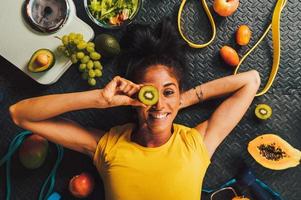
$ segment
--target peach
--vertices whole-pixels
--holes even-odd
[[[239,0],[214,0],[213,7],[213,8],[217,14],[224,17],[232,15],[237,9],[239,5]]]

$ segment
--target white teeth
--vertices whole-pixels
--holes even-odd
[[[167,113],[161,114],[156,114],[152,113],[151,116],[154,118],[158,119],[162,119],[166,117],[167,117]]]

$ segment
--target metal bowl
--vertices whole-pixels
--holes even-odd
[[[63,26],[66,22],[69,16],[70,12],[70,6],[68,0],[27,0],[25,1],[24,10],[24,14],[26,19],[31,26],[36,30],[45,33],[51,33],[56,31],[63,27]]]
[[[130,24],[138,14],[142,5],[142,0],[138,0],[137,8],[136,8],[135,12],[131,14],[130,18],[124,21],[119,25],[115,25],[108,23],[104,21],[101,21],[94,17],[91,12],[88,6],[88,3],[92,0],[84,0],[84,6],[87,14],[92,21],[97,25],[103,28],[108,29],[118,29],[122,27]],[[101,0],[100,1],[101,3]]]

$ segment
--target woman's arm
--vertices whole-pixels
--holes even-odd
[[[96,149],[97,143],[104,132],[99,130],[87,129],[70,120],[59,117],[61,114],[72,111],[91,108],[105,108],[123,105],[129,105],[140,106],[141,103],[129,97],[139,90],[140,86],[119,77],[115,77],[104,89],[94,90],[83,92],[50,95],[23,100],[9,107],[9,109],[13,120],[16,125],[40,135],[53,142],[74,150],[93,156]]]
[[[198,86],[194,89],[189,90],[183,94],[182,100],[183,108],[200,102],[225,95],[230,95],[227,99],[222,102],[207,121],[203,122],[196,126],[196,129],[202,134],[204,134],[204,141],[208,149],[210,155],[212,155],[217,147],[238,123],[250,105],[260,85],[260,77],[257,71],[253,70],[236,75],[233,75],[218,79]]]

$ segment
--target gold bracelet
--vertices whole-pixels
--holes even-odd
[[[200,103],[203,99],[203,93],[201,89],[200,88],[200,93],[198,93],[196,87],[194,87],[195,92],[197,97]]]

